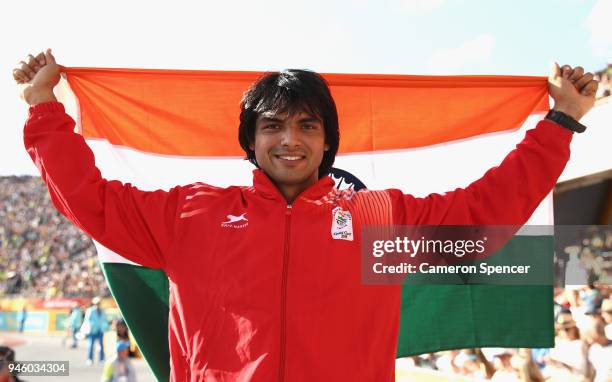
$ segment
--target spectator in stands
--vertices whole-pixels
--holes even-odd
[[[446,351],[438,353],[437,359],[435,363],[436,368],[441,371],[446,373],[453,374],[459,373],[461,369],[455,364],[455,359],[459,352],[458,350],[452,350],[450,351]]]
[[[612,298],[608,298],[602,302],[601,309],[601,314],[604,321],[606,325],[605,328],[605,333],[608,339],[612,340]]]
[[[454,359],[454,363],[460,370],[460,374],[469,377],[483,378],[485,375],[480,373],[480,363],[478,362],[478,358],[473,349],[462,349],[459,353]]]
[[[560,314],[556,324],[557,334],[555,341],[555,348],[551,349],[550,354],[550,358],[554,372],[547,370],[545,374],[557,375],[558,380],[564,378],[564,374],[577,376],[578,380],[589,378],[589,367],[587,358],[588,344],[580,338],[580,332],[570,312]],[[559,373],[565,369],[566,373]]]
[[[518,355],[518,365],[519,377],[521,382],[544,382],[545,380],[541,372],[539,367],[536,363],[532,357],[532,352],[528,349],[520,349]]]
[[[480,349],[476,348],[477,349],[463,349],[454,358],[453,362],[459,370],[460,374],[470,378],[474,378],[480,380],[489,378],[494,374],[495,370],[492,364],[487,359]]]
[[[541,348],[539,349],[532,349],[531,359],[539,368],[540,369],[544,369],[549,359],[550,349],[546,348]]]
[[[580,260],[585,266],[588,272],[588,283],[594,283],[603,273],[603,268],[604,268],[602,256],[597,256],[594,252],[594,248],[590,244],[594,242],[589,239],[587,246],[583,246],[580,256]]]
[[[591,274],[589,278],[589,282],[586,288],[580,292],[580,297],[585,315],[592,315],[599,312],[601,306],[602,300],[602,295],[600,291],[595,287],[594,283],[595,275]]]
[[[612,381],[612,340],[608,339],[605,334],[605,324],[602,318],[598,317],[592,317],[591,321],[584,331],[585,333],[585,340],[590,346],[588,352],[588,360],[594,372],[594,382],[608,382]]]
[[[513,366],[511,361],[514,355],[514,351],[511,349],[501,349],[495,356],[495,368],[496,370],[491,379],[492,382],[519,382],[519,375],[517,370]]]
[[[599,84],[598,89],[596,94],[596,98],[602,98],[610,96],[611,89],[610,78],[612,74],[605,71],[597,74]]]

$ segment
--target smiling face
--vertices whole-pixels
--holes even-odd
[[[276,185],[287,201],[292,202],[298,194],[318,180],[318,170],[323,158],[324,152],[330,149],[325,142],[325,130],[321,119],[304,111],[297,111],[293,113],[283,112],[264,112],[258,116],[255,126],[255,138],[250,147],[255,153],[255,157],[258,165]]]

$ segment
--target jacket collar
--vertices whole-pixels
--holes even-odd
[[[255,169],[253,172],[253,185],[257,193],[266,198],[285,202],[284,198],[276,186],[266,174],[261,169]],[[296,200],[305,199],[317,200],[331,192],[335,184],[333,180],[329,175],[321,178],[314,184],[310,186],[299,194]]]

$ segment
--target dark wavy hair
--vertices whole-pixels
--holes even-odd
[[[335,160],[339,144],[339,130],[337,110],[328,85],[324,78],[317,73],[307,70],[289,69],[279,72],[273,72],[267,73],[258,79],[244,94],[240,106],[239,142],[246,154],[246,159],[259,168],[254,151],[249,147],[255,140],[255,125],[259,114],[266,112],[282,113],[287,112],[291,114],[297,112],[302,111],[322,119],[325,135],[325,143],[329,146],[329,150],[325,151],[318,172],[319,179],[328,174]]]

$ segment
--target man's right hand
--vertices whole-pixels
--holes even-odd
[[[53,91],[60,79],[60,71],[61,67],[57,64],[49,48],[45,52],[41,52],[35,57],[30,54],[13,69],[13,76],[20,89],[20,96],[31,106],[39,103],[51,101],[56,101]]]

